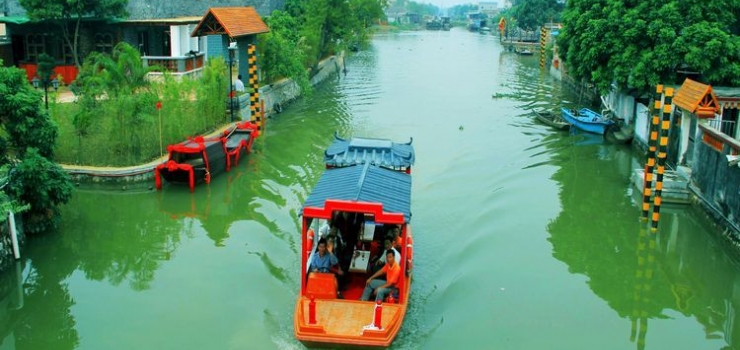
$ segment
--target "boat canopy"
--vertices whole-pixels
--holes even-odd
[[[410,210],[411,202],[411,176],[405,173],[382,168],[378,166],[367,163],[366,164],[325,170],[314,189],[305,202],[303,209],[310,208],[323,209],[328,200],[362,203],[380,203],[384,213],[402,214],[406,223],[410,221],[411,214]]]
[[[353,138],[349,140],[342,139],[335,132],[335,141],[329,146],[325,152],[324,160],[327,165],[333,167],[340,167],[368,163],[391,168],[408,168],[414,163],[415,159],[413,146],[411,144],[413,139],[407,143],[396,143],[386,139],[358,138]]]

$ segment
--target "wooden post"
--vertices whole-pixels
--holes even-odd
[[[657,157],[657,172],[655,193],[652,218],[652,224],[651,231],[656,232],[658,227],[658,223],[660,215],[660,210],[662,199],[663,180],[664,176],[668,145],[668,135],[672,110],[672,101],[674,89],[669,87],[670,88],[666,88],[665,95],[663,102],[660,139]]]
[[[643,187],[643,195],[642,218],[643,221],[647,221],[649,215],[652,193],[653,174],[655,166],[655,158],[657,147],[656,147],[658,136],[659,114],[661,110],[661,106],[663,90],[663,84],[656,86],[656,98],[653,105],[653,113],[649,130],[648,151],[644,174]]]
[[[309,307],[309,324],[314,326],[317,322],[316,317],[316,306],[315,299],[313,295],[310,296]]]
[[[251,121],[258,126],[258,130],[262,131],[262,118],[259,101],[259,85],[256,58],[256,45],[250,44],[248,47],[249,79],[251,89],[250,94],[250,101]]]
[[[540,49],[541,56],[540,59],[540,68],[543,69],[545,68],[546,44],[548,29],[543,25],[541,28]]]
[[[263,131],[265,130],[266,119],[264,116],[265,108],[264,104],[264,100],[260,100],[260,115],[261,125],[258,126],[262,129],[259,129]]]
[[[14,213],[10,210],[8,214],[9,230],[10,236],[13,253],[16,260],[20,258],[20,254],[19,243],[17,234],[17,230]]]
[[[382,329],[382,302],[380,301],[376,301],[375,310],[374,308],[373,326],[377,328],[378,329]]]

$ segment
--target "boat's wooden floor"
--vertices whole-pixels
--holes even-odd
[[[363,327],[372,323],[375,304],[371,302],[364,302],[345,300],[338,300],[316,300],[316,312],[317,324],[323,327],[327,335],[331,336],[354,337],[362,335]],[[389,328],[389,322],[395,320],[400,310],[399,305],[395,304],[384,303],[382,307],[382,324],[383,328]],[[304,299],[303,306],[304,315],[309,315],[309,301]]]

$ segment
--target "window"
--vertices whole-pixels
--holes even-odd
[[[60,54],[61,61],[65,64],[74,64],[74,56],[73,58],[71,47],[67,44],[65,39],[58,38],[59,45],[59,49],[58,51]]]
[[[94,37],[95,52],[96,51],[100,53],[112,54],[113,46],[113,38],[111,34],[107,33],[97,33]]]
[[[26,44],[27,60],[31,62],[38,62],[38,56],[46,51],[45,48],[45,37],[40,34],[28,34],[26,37]]]

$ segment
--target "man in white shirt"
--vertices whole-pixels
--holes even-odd
[[[340,232],[337,228],[333,226],[331,220],[326,220],[323,225],[319,230],[319,236],[331,242],[329,247],[329,251],[333,252],[335,247],[333,246],[337,245],[341,248],[344,244],[343,239]]]
[[[386,253],[388,250],[392,250],[394,254],[395,261],[400,264],[401,260],[400,254],[393,246],[391,237],[387,236],[384,240],[384,248],[381,252],[380,256],[375,259],[377,259],[371,269],[373,273],[383,267],[386,263]]]
[[[245,90],[245,86],[242,80],[242,76],[243,75],[239,74],[234,84],[235,88],[234,87],[235,91],[240,92],[244,92]]]

